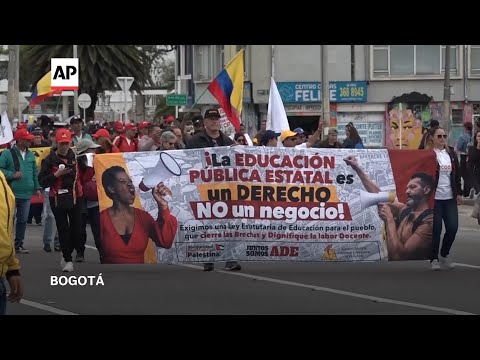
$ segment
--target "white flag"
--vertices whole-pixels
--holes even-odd
[[[4,111],[1,116],[0,133],[0,145],[7,144],[5,143],[10,143],[13,139],[13,135],[11,125],[6,112]]]
[[[274,131],[280,133],[286,130],[290,130],[290,128],[285,110],[284,105],[273,77],[271,79],[271,84],[269,98],[266,129]]]

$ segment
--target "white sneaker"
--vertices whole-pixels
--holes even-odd
[[[65,267],[66,263],[65,259],[64,259],[62,255],[60,264],[62,268]]]
[[[439,263],[437,259],[435,259],[431,262],[431,266],[432,270],[436,271],[441,270],[440,264]]]
[[[448,257],[445,257],[439,256],[439,260],[440,266],[444,269],[454,269],[455,267],[455,266],[450,260]]]
[[[66,263],[62,270],[64,272],[73,272],[74,270],[73,266],[73,262],[69,261],[71,262],[66,262]]]
[[[475,195],[475,190],[473,187],[470,191],[469,196],[470,199],[473,199]]]

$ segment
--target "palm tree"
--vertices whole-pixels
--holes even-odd
[[[86,110],[86,115],[93,118],[98,96],[106,90],[120,89],[116,79],[120,76],[129,76],[135,79],[130,90],[140,91],[152,83],[150,75],[150,60],[144,52],[134,45],[77,45],[80,70],[79,76],[79,91],[90,95],[92,102],[91,106]],[[20,76],[23,86],[27,85],[32,90],[35,85],[50,69],[50,58],[73,57],[73,45],[23,45],[21,49],[21,72]]]

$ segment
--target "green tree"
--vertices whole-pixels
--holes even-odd
[[[177,46],[171,45],[139,45],[140,50],[144,52],[147,57],[148,61],[147,66],[151,72],[155,72],[155,69],[161,68],[160,69],[162,72],[165,66],[165,62],[169,62],[167,59],[167,55],[175,50]],[[158,83],[153,82],[152,85],[155,88],[159,87]],[[173,66],[173,75],[174,73],[174,62],[172,62]]]
[[[92,100],[92,104],[86,111],[86,116],[93,117],[98,95],[107,90],[116,90],[120,89],[116,80],[118,76],[132,76],[135,80],[130,89],[138,92],[151,85],[150,68],[151,60],[141,46],[129,45],[77,45],[80,70],[79,87],[79,93],[88,93]],[[23,86],[32,91],[37,82],[50,70],[50,59],[57,57],[73,57],[73,45],[23,45],[20,52],[21,68],[20,78]]]

